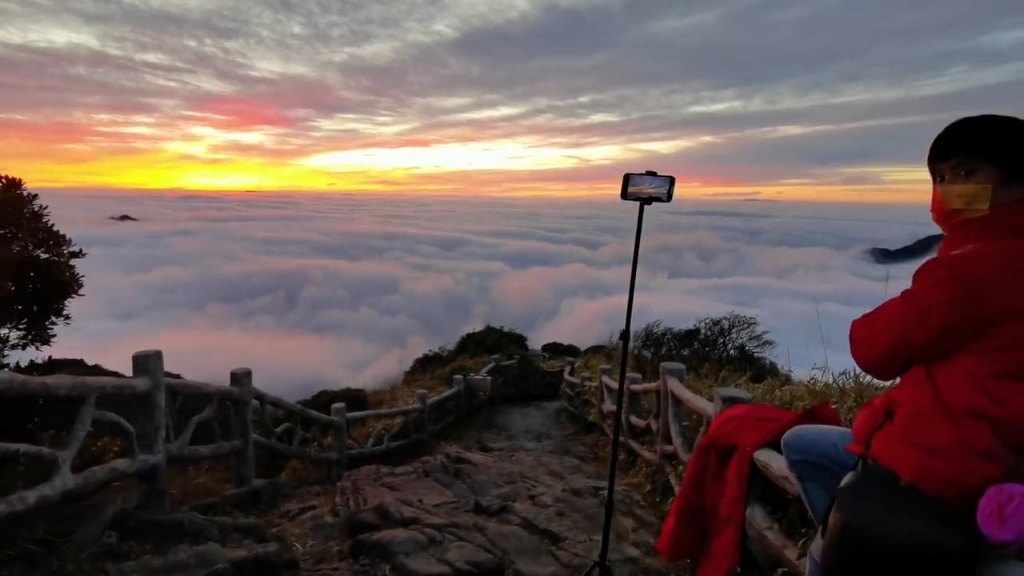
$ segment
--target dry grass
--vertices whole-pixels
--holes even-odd
[[[743,377],[726,372],[713,375],[701,374],[688,379],[687,386],[704,396],[710,398],[712,389],[721,386],[733,386],[748,391],[755,401],[800,410],[827,399],[848,424],[858,409],[869,399],[886,389],[891,384],[875,380],[858,371],[848,370],[836,373],[823,369],[816,369],[806,380],[770,380],[760,383],[753,383]]]
[[[169,464],[168,469],[168,487],[169,503],[172,510],[183,510],[198,502],[216,497],[234,488],[232,476],[232,461],[228,459],[214,459],[195,463]]]
[[[578,366],[578,372],[588,372],[595,380],[601,366],[606,365],[613,367],[613,379],[618,377],[617,371],[620,365],[621,351],[621,343],[616,340],[609,340],[604,347],[597,352],[585,355],[579,359]],[[637,363],[633,356],[629,356],[627,364],[627,370],[631,372],[637,371]]]
[[[890,384],[874,380],[857,371],[830,372],[824,368],[815,371],[805,380],[779,379],[756,383],[741,375],[730,371],[710,372],[689,375],[686,382],[687,388],[710,400],[713,388],[726,386],[740,388],[749,392],[756,401],[801,410],[824,400],[833,405],[848,424],[858,409],[867,400],[884,390]],[[652,506],[662,513],[667,512],[672,493],[667,487],[664,470],[632,455],[626,446],[620,450],[620,467],[631,486],[638,487],[647,495]],[[770,511],[785,531],[794,541],[804,544],[813,528],[799,500],[780,496],[768,506]],[[599,388],[595,386],[582,386],[574,390],[584,403],[581,407],[588,419],[610,425],[610,418],[599,412]],[[599,365],[610,365],[617,368],[619,353],[616,349],[608,349],[581,359],[578,372],[591,372],[590,382],[595,381]],[[684,435],[691,444],[704,423],[701,416],[690,413],[686,419]],[[642,418],[654,417],[655,397],[652,393],[642,396]],[[649,432],[634,434],[634,438],[652,450],[656,441]],[[678,462],[672,466],[674,476],[681,479],[686,467]],[[608,455],[610,442],[604,440],[598,444],[603,454]],[[632,369],[632,360],[627,366]],[[613,379],[618,375],[613,371]]]
[[[454,376],[478,373],[491,362],[488,357],[459,357],[441,369],[424,374],[406,374],[401,381],[385,388],[370,391],[369,396],[371,409],[378,409],[416,405],[416,395],[419,390],[426,390],[432,398],[451,388]],[[371,438],[377,435],[396,430],[402,423],[405,417],[400,416],[388,418],[376,418],[350,430],[350,437],[362,446]]]
[[[453,376],[477,373],[490,363],[489,357],[461,357],[454,360],[443,368],[426,374],[406,374],[401,381],[390,386],[370,392],[370,404],[373,409],[411,405],[415,403],[417,390],[427,390],[433,397],[451,388]]]

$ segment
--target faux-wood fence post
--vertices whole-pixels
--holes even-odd
[[[611,377],[611,365],[601,365],[598,370],[598,380],[597,380],[599,391],[599,397],[602,408],[606,403],[614,405],[614,402],[608,402],[608,392],[602,378],[605,377]]]
[[[454,413],[461,415],[466,412],[467,401],[466,396],[465,378],[461,375],[455,375],[453,378],[453,388],[459,391],[456,394],[456,412]]]
[[[492,379],[488,376],[471,376],[468,381],[468,385],[466,392],[472,406],[478,405],[486,401],[490,394]]]
[[[336,455],[336,459],[331,469],[332,482],[338,482],[346,470],[347,464],[347,445],[348,439],[347,416],[347,408],[345,403],[336,403],[331,405],[330,410],[332,418],[341,421],[341,426],[336,427],[332,430],[334,447]]]
[[[139,423],[138,440],[140,453],[158,456],[158,464],[140,478],[147,488],[139,507],[148,511],[163,512],[169,508],[167,478],[167,456],[165,446],[166,425],[164,363],[162,352],[158,350],[147,350],[134,353],[132,357],[132,378],[145,378],[151,383],[146,406],[145,421]]]
[[[671,432],[672,426],[676,426],[678,430],[682,429],[684,418],[681,407],[677,410],[672,407],[679,401],[674,401],[668,386],[668,378],[672,377],[683,383],[686,378],[686,369],[684,365],[676,362],[662,362],[659,367],[660,375],[660,387],[659,391],[660,399],[659,430],[660,445],[674,445],[673,437]]]
[[[637,373],[627,373],[626,378],[624,383],[620,383],[620,386],[626,386],[624,393],[624,405],[622,411],[622,418],[623,422],[622,427],[623,436],[627,438],[632,438],[633,434],[632,426],[630,422],[630,417],[634,415],[638,414],[640,395],[631,391],[630,386],[642,384],[643,380],[641,375]]]
[[[238,392],[239,397],[232,402],[232,436],[242,443],[240,451],[235,455],[234,478],[237,487],[249,487],[253,485],[255,473],[255,460],[251,418],[254,395],[252,370],[247,368],[236,368],[230,372],[230,386]]]
[[[425,390],[418,390],[416,394],[416,398],[419,405],[420,412],[423,429],[424,438],[429,438],[430,434],[429,407],[429,391]]]

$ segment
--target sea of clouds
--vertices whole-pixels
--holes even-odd
[[[101,193],[43,191],[56,224],[89,253],[82,263],[86,294],[72,303],[73,322],[43,354],[80,358],[128,372],[132,351],[153,348],[164,350],[167,368],[191,378],[226,384],[230,368],[251,366],[258,387],[295,399],[329,386],[379,387],[394,381],[416,356],[489,322],[526,332],[535,348],[551,339],[586,346],[618,334],[624,318],[637,205],[599,197],[575,199],[356,195]],[[757,316],[777,341],[776,358],[799,373],[827,363],[833,371],[853,366],[846,337],[850,320],[905,288],[917,263],[880,267],[862,254],[869,245],[900,246],[935,231],[924,205],[887,205],[677,200],[674,204],[655,206],[646,212],[633,326],[657,319],[681,328],[701,317],[736,311]],[[117,222],[107,218],[125,212],[141,221]]]

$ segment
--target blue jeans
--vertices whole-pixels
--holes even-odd
[[[821,425],[801,425],[793,428],[784,434],[781,441],[782,452],[790,469],[800,485],[805,503],[816,525],[820,526],[843,478],[855,467],[858,457],[846,450],[852,439],[852,431],[844,427]]]

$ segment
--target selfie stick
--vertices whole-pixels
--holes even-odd
[[[588,567],[582,576],[592,576],[596,568],[598,576],[612,576],[611,568],[608,562],[609,548],[614,505],[614,494],[620,438],[622,429],[622,416],[625,396],[627,365],[631,326],[631,321],[643,219],[645,207],[654,203],[650,200],[639,200],[639,208],[637,220],[627,304],[625,325],[619,336],[621,343],[621,355],[617,395],[611,445],[611,457],[604,514],[604,520],[600,550],[597,561]]]

